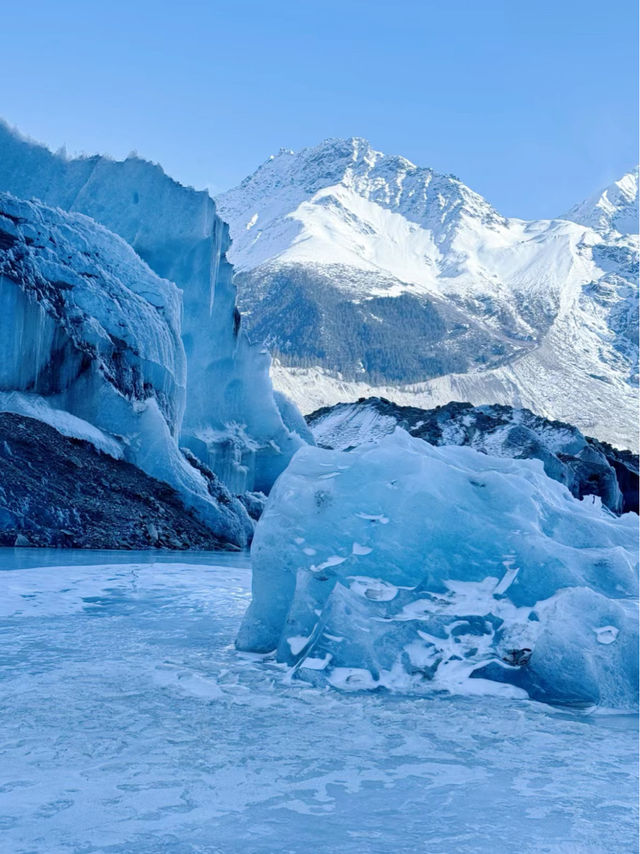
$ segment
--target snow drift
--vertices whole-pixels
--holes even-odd
[[[272,652],[306,678],[326,678],[331,684],[348,689],[448,690],[464,692],[504,691],[550,702],[629,708],[637,702],[637,627],[633,597],[637,592],[637,516],[613,517],[597,499],[576,500],[565,487],[545,476],[541,461],[492,458],[467,447],[436,448],[399,430],[375,444],[364,445],[348,453],[308,447],[299,451],[273,490],[257,528],[252,550],[253,598],[236,641],[241,650]]]

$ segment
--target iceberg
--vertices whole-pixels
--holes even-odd
[[[6,410],[34,416],[79,438],[87,438],[103,451],[132,463],[149,475],[174,487],[182,499],[221,539],[243,547],[251,536],[253,526],[242,503],[220,483],[211,484],[186,458],[178,446],[186,402],[186,358],[181,336],[181,294],[176,286],[153,273],[126,242],[83,215],[67,213],[0,193],[0,403]]]
[[[561,704],[630,708],[637,703],[637,621],[633,599],[637,594],[637,515],[614,516],[597,498],[576,499],[564,485],[546,477],[542,461],[492,457],[467,447],[435,447],[398,429],[393,434],[346,452],[307,446],[299,451],[274,487],[257,527],[252,548],[252,600],[235,642],[240,650],[275,654],[299,676],[314,681],[320,679],[343,689],[501,693]]]
[[[598,495],[605,506],[617,514],[629,511],[638,512],[639,463],[638,455],[628,451],[616,449],[605,443],[584,435],[573,425],[544,418],[526,409],[496,404],[475,406],[469,403],[451,401],[445,405],[428,410],[400,405],[383,398],[363,398],[353,403],[342,403],[323,408],[306,417],[318,446],[344,450],[391,433],[398,425],[414,436],[435,445],[465,445],[492,456],[540,459],[548,476],[565,484],[574,496]]]

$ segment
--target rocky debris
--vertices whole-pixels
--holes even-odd
[[[185,509],[175,489],[150,477],[130,463],[115,459],[99,451],[89,442],[64,436],[53,428],[35,419],[10,413],[0,413],[0,546],[66,547],[94,549],[141,549],[152,548],[205,550],[235,547],[213,535],[191,510]]]
[[[199,471],[204,476],[207,483],[210,494],[219,502],[224,503],[226,492],[220,481],[213,471],[194,454],[189,448],[183,447],[181,451],[189,463]],[[237,494],[235,497],[242,503],[251,519],[257,521],[260,517],[268,497],[261,491],[253,492],[249,491],[244,493]]]

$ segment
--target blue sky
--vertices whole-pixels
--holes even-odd
[[[186,183],[219,191],[233,185],[280,147],[297,149],[331,136],[363,136],[382,151],[402,154],[420,165],[456,174],[504,213],[530,218],[556,215],[637,163],[637,16],[635,0],[535,0],[368,0],[232,0],[203,2],[32,0],[28,3],[3,3],[0,37],[4,79],[0,92],[0,115],[27,134],[56,148],[65,144],[69,153],[101,151],[121,158],[131,151],[160,162],[171,175]]]

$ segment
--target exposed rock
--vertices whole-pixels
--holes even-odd
[[[233,547],[214,536],[192,511],[185,508],[175,490],[166,484],[150,477],[130,463],[103,454],[88,442],[67,437],[40,421],[11,413],[0,413],[0,546],[44,546],[103,549],[187,548],[204,550]]]

